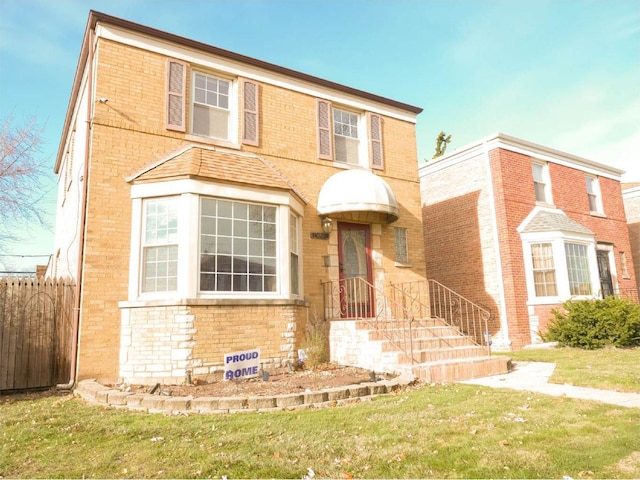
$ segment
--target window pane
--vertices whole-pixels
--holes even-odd
[[[591,295],[591,290],[590,277],[587,253],[587,246],[585,245],[570,243],[565,243],[565,250],[570,290],[571,295]]]
[[[277,211],[276,207],[224,200],[203,199],[201,226],[200,291],[259,292],[270,291],[277,286],[277,247],[276,242],[277,230],[276,226]],[[216,273],[215,282],[206,276],[210,273]],[[210,208],[213,202],[217,203],[217,209]],[[273,278],[266,282],[266,276]]]
[[[556,296],[557,294],[555,271],[553,256],[552,243],[531,244],[534,283],[536,296]]]
[[[407,236],[407,232],[406,228],[394,228],[395,242],[395,252],[396,262],[405,264],[408,263]]]
[[[145,229],[143,239],[143,249],[141,287],[143,292],[152,292],[175,291],[177,287],[177,263],[178,259],[177,234],[178,227],[177,212],[177,199],[173,197],[144,200],[143,210]]]

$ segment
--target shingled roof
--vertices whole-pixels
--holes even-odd
[[[192,145],[149,166],[128,178],[127,182],[144,183],[189,178],[193,179],[212,180],[225,183],[291,191],[307,204],[309,200],[285,177],[273,165],[256,155],[239,154],[196,146]]]
[[[579,223],[570,218],[565,214],[561,212],[554,212],[546,210],[540,210],[532,217],[521,233],[560,231],[584,234],[593,235],[593,232]]]

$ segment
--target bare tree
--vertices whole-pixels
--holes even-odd
[[[36,222],[42,225],[46,225],[43,213],[43,208],[40,203],[46,193],[42,180],[46,170],[46,162],[40,158],[42,142],[41,136],[42,128],[37,123],[35,117],[30,117],[20,126],[13,125],[13,117],[9,115],[0,121],[0,246],[20,240],[19,228],[27,223]]]

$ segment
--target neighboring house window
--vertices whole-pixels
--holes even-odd
[[[589,205],[590,212],[595,213],[603,213],[602,204],[597,177],[585,176],[586,186]]]
[[[548,178],[548,169],[547,165],[543,163],[533,162],[532,167],[534,185],[536,201],[547,203],[551,203]]]
[[[289,233],[290,257],[290,285],[291,293],[296,295],[300,294],[299,281],[299,229],[298,225],[299,221],[296,215],[290,214]]]
[[[396,263],[405,264],[409,263],[408,251],[407,238],[407,229],[395,227],[394,229],[395,245],[395,259]]]
[[[142,259],[142,283],[141,288],[143,292],[168,292],[177,290],[178,242],[177,198],[173,197],[144,200],[144,204]]]
[[[592,293],[591,288],[591,282],[587,252],[587,246],[583,244],[569,243],[565,243],[565,248],[570,294],[573,295],[589,295]]]
[[[200,230],[200,290],[220,292],[276,292],[277,259],[276,238],[276,207],[271,206],[210,198],[201,198]]]
[[[333,115],[334,137],[335,161],[337,162],[357,165],[359,162],[358,116],[357,114],[336,108],[333,108]]]
[[[192,130],[193,134],[228,140],[230,136],[231,103],[230,101],[232,81],[203,73],[195,72],[193,76],[193,97]]]
[[[557,296],[557,290],[555,270],[552,245],[551,243],[537,243],[531,245],[531,252],[533,267],[533,276],[535,288],[536,297]]]

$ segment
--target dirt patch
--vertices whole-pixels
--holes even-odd
[[[153,393],[162,395],[204,397],[260,396],[277,395],[292,393],[301,393],[368,382],[372,382],[372,372],[365,369],[329,364],[319,366],[314,369],[298,370],[291,372],[284,370],[269,373],[267,381],[260,377],[243,380],[237,380],[206,382],[194,380],[193,385],[159,385],[154,391],[154,386],[132,385],[113,385],[112,387],[124,391],[138,393]],[[374,379],[377,381],[393,378],[393,375],[375,373]]]

